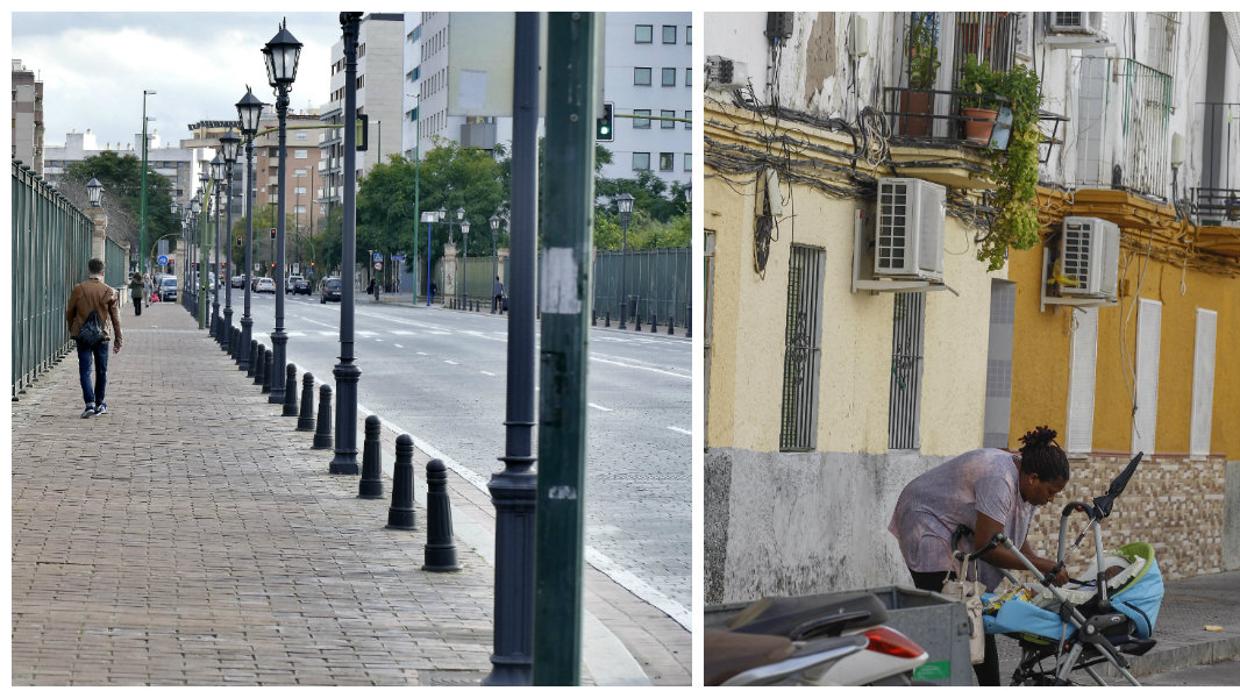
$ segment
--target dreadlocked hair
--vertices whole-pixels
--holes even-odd
[[[1066,453],[1054,440],[1058,433],[1048,426],[1039,426],[1022,436],[1020,440],[1024,445],[1020,448],[1022,472],[1035,475],[1042,481],[1069,480],[1069,467]]]

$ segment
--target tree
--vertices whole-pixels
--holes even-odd
[[[104,195],[115,200],[135,223],[131,241],[137,243],[140,236],[139,230],[142,168],[140,159],[130,154],[120,155],[113,151],[105,151],[83,161],[70,165],[63,180],[83,186],[93,177],[99,180],[104,187]],[[172,186],[168,179],[150,169],[148,162],[147,185],[147,246],[162,235],[180,233],[180,219],[170,211]]]
[[[254,252],[251,260],[257,264],[262,264],[264,269],[269,268],[272,261],[271,256],[272,242],[269,229],[276,227],[276,215],[274,206],[255,206],[253,233]],[[226,244],[232,247],[232,258],[239,273],[244,273],[244,242],[246,231],[246,219],[244,215],[234,219],[232,232]],[[295,218],[293,213],[285,213],[286,255],[293,242],[291,234],[295,227]],[[210,235],[214,234],[214,228],[210,227]],[[242,244],[236,244],[239,239]],[[214,225],[213,220],[210,225]]]

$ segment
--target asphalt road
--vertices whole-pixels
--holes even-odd
[[[682,338],[594,327],[590,334],[587,490],[586,494],[587,546],[594,549],[593,559],[620,571],[619,581],[639,593],[645,584],[687,610],[691,607],[691,342]],[[432,308],[376,304],[364,295],[357,302],[355,355],[361,371],[358,403],[484,477],[501,468],[504,434],[507,317]],[[287,359],[330,385],[339,350],[339,303],[322,304],[317,296],[286,296],[285,327],[290,336]],[[253,293],[254,338],[271,346],[267,335],[274,327],[274,295]],[[242,305],[240,289],[233,289],[234,323],[239,325]],[[637,579],[625,583],[625,571]]]

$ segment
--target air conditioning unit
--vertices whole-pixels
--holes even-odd
[[[1075,285],[1060,283],[1060,295],[1066,298],[1099,299],[1116,300],[1116,295],[1120,241],[1120,229],[1116,224],[1101,218],[1070,216],[1063,220],[1058,264],[1060,272],[1067,279],[1075,281]]]
[[[1053,48],[1094,48],[1111,45],[1105,29],[1105,15],[1101,12],[1047,12],[1045,44]]]
[[[943,282],[943,271],[945,204],[946,190],[944,186],[916,178],[879,178],[876,217],[873,276],[877,278],[906,279]]]

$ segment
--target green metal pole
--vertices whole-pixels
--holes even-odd
[[[147,226],[147,164],[148,152],[147,121],[147,97],[155,91],[143,90],[143,97],[142,153],[141,174],[140,213],[140,240],[139,249],[140,253],[145,253],[146,249],[145,245]],[[139,261],[138,270],[145,275],[147,268],[145,256]]]
[[[418,281],[418,228],[420,224],[420,124],[421,114],[419,101],[418,110],[419,108],[418,118],[415,122],[415,210],[413,220],[413,244],[411,254],[411,284],[412,302],[415,307],[417,303]]]
[[[207,312],[208,303],[206,302],[207,282],[208,237],[208,229],[207,222],[209,218],[210,184],[203,188],[203,202],[199,218],[200,230],[198,265],[199,287],[200,291],[198,297],[198,326],[200,330],[206,328]]]
[[[539,455],[535,542],[534,685],[575,685],[580,683],[582,596],[586,446],[588,332],[593,186],[595,102],[594,77],[596,17],[595,13],[550,13],[548,20],[547,99],[544,180],[542,227],[545,248],[539,276],[541,313]]]

